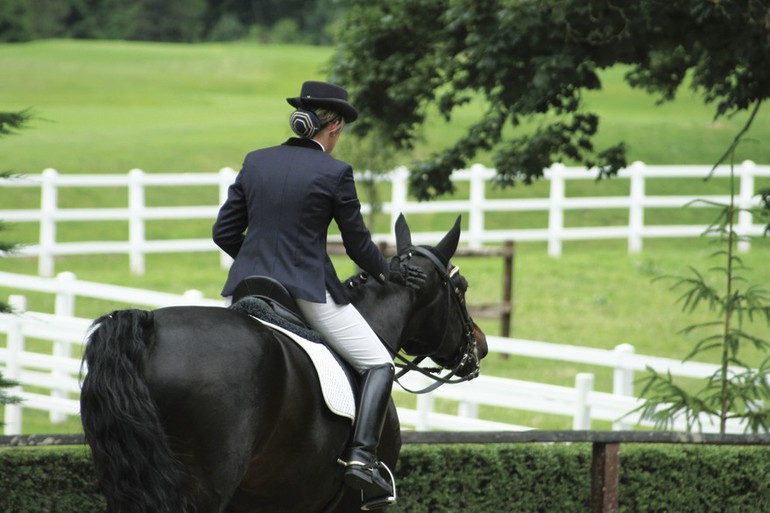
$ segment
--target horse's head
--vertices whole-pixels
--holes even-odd
[[[395,223],[398,257],[411,265],[420,267],[427,276],[426,282],[416,293],[416,306],[401,336],[401,348],[408,354],[414,356],[426,356],[444,368],[449,369],[458,377],[470,377],[478,374],[480,361],[488,352],[486,337],[469,315],[465,299],[468,282],[450,261],[457,248],[460,235],[460,217],[454,226],[436,246],[413,246],[411,239],[411,232],[402,214]]]

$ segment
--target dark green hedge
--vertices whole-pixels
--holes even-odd
[[[387,511],[391,513],[477,513],[582,512],[590,509],[591,444],[532,444],[471,445],[406,445],[397,470],[399,502]],[[623,444],[621,448],[620,513],[765,513],[770,510],[770,448],[752,447],[676,445],[639,445]],[[0,448],[0,513],[102,513],[105,504],[94,487],[87,449],[71,448]]]
[[[69,447],[65,448],[12,448],[0,449],[0,513],[104,513],[105,504],[95,485],[88,449],[82,447]]]
[[[645,446],[621,445],[620,512],[625,513],[701,513],[706,512],[757,513],[770,511],[770,447],[704,446]]]
[[[399,502],[389,511],[409,513],[454,513],[535,512],[580,512],[588,510],[590,502],[590,481],[591,445],[574,445],[510,444],[504,445],[408,445],[403,448],[397,475]]]

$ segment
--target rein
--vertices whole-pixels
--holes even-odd
[[[432,252],[424,248],[414,246],[398,257],[402,260],[407,260],[415,253],[428,259],[440,274],[443,282],[447,289],[447,320],[444,324],[444,331],[436,353],[446,344],[449,327],[449,313],[452,308],[452,300],[458,306],[463,323],[463,336],[465,344],[459,359],[446,376],[438,375],[443,369],[436,367],[420,367],[419,365],[427,356],[419,356],[410,361],[386,344],[385,345],[397,361],[396,366],[400,369],[394,379],[403,390],[415,394],[422,394],[430,392],[445,384],[454,384],[472,380],[479,375],[479,369],[477,365],[474,372],[462,377],[455,377],[458,371],[474,359],[477,351],[477,341],[474,334],[473,322],[461,298],[459,289],[453,285],[452,278],[460,269],[449,265],[445,266]],[[411,390],[398,380],[410,371],[415,371],[435,382],[420,390]]]

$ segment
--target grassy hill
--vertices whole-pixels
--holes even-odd
[[[124,173],[135,167],[150,172],[213,172],[226,165],[237,169],[244,154],[253,148],[279,143],[290,135],[287,118],[291,110],[283,98],[296,95],[303,80],[325,78],[324,68],[333,51],[329,48],[235,44],[191,45],[85,41],[45,41],[0,46],[0,110],[35,109],[36,121],[18,135],[0,139],[0,168],[35,174],[50,166],[64,173]],[[694,340],[676,332],[704,315],[682,315],[674,303],[680,293],[653,279],[662,274],[686,274],[688,265],[706,269],[719,263],[707,257],[714,250],[704,239],[648,242],[642,254],[627,255],[624,241],[566,243],[562,258],[547,259],[543,243],[518,244],[516,254],[514,337],[607,348],[626,342],[635,345],[638,353],[680,357],[688,353]],[[709,164],[721,155],[746,118],[742,115],[713,122],[711,109],[687,90],[673,103],[656,107],[655,99],[622,84],[623,69],[613,69],[603,75],[604,89],[586,97],[602,119],[600,144],[611,144],[620,138],[628,141],[630,159],[653,164]],[[146,276],[130,276],[126,256],[60,258],[56,270],[72,270],[82,279],[176,292],[195,287],[209,296],[217,295],[225,276],[216,255],[148,255]],[[576,372],[596,370],[584,366],[546,363],[524,359],[489,359],[483,372],[571,386]],[[483,107],[473,103],[460,111],[448,125],[432,115],[420,145],[404,163],[452,142]],[[502,269],[498,260],[458,260],[471,284],[469,302],[482,302],[500,296]],[[770,164],[770,113],[761,112],[750,135],[761,143],[746,143],[739,150],[738,159]],[[767,265],[770,243],[760,240],[745,257],[751,280],[770,283]],[[99,204],[121,205],[126,199],[107,189],[91,194],[62,198],[69,206]],[[37,208],[38,195],[0,187],[1,208]],[[119,306],[82,300],[78,304],[78,316],[93,317]],[[23,259],[0,260],[2,270],[35,274],[36,262]],[[544,427],[568,427],[564,420],[524,415],[511,421]],[[673,193],[701,185],[666,180],[655,184],[658,194]],[[36,234],[33,226],[20,226],[2,235],[13,240],[31,241]],[[496,197],[519,197],[533,195],[540,185],[495,191]],[[59,236],[75,239],[93,228],[71,222]],[[29,294],[30,309],[51,310],[52,301],[39,294]],[[585,194],[606,194],[616,183],[585,183]],[[597,389],[608,390],[612,382],[608,371],[597,373]],[[197,233],[184,236],[208,237],[208,224],[183,228]],[[708,193],[726,193],[724,181],[708,185]],[[601,211],[594,220],[612,222],[613,211]],[[484,320],[483,325],[490,334],[498,333],[497,323]],[[338,270],[350,275],[354,268],[341,260]],[[345,159],[345,137],[334,155]],[[497,222],[520,225],[522,220],[498,218]],[[170,202],[195,200],[181,195]],[[0,288],[3,297],[14,292]]]
[[[149,172],[213,171],[225,166],[237,167],[247,150],[280,142],[290,134],[287,121],[291,109],[283,99],[298,94],[302,80],[327,78],[324,71],[333,52],[331,48],[296,46],[268,46],[242,43],[188,45],[109,41],[83,41],[63,40],[0,45],[0,108],[8,111],[32,107],[39,117],[24,136],[0,140],[0,166],[31,174],[50,166],[67,173],[124,172],[137,167]],[[744,115],[712,122],[713,112],[688,90],[681,91],[676,102],[656,107],[655,99],[622,83],[623,69],[617,68],[603,74],[603,90],[587,94],[587,102],[601,115],[600,146],[624,138],[630,147],[629,158],[653,164],[708,164],[716,160],[745,119]],[[415,155],[421,156],[452,142],[466,125],[476,119],[482,106],[473,104],[459,111],[450,124],[433,115]],[[739,160],[750,159],[760,163],[770,163],[770,144],[748,144],[740,149]],[[770,112],[761,112],[752,134],[758,141],[767,141],[770,133]],[[344,137],[339,147],[339,156],[344,157]]]

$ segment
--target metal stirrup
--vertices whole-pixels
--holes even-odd
[[[377,460],[376,464],[378,469],[384,469],[389,477],[393,492],[392,495],[378,497],[367,499],[364,494],[363,490],[361,490],[361,499],[362,505],[360,509],[363,511],[368,511],[385,507],[391,505],[397,501],[397,495],[395,479],[393,474],[387,465],[383,462]]]

